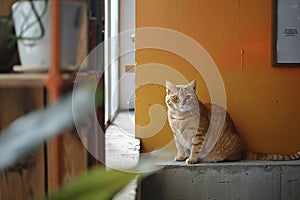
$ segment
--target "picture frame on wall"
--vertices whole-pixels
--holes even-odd
[[[273,23],[272,30],[273,34],[272,39],[272,66],[300,66],[300,0],[273,0]]]

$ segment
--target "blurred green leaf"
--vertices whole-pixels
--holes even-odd
[[[62,98],[55,104],[45,109],[42,109],[21,117],[11,124],[8,128],[1,132],[0,137],[0,171],[11,165],[14,162],[22,156],[33,150],[47,140],[62,133],[64,131],[73,126],[74,122],[73,113],[74,109],[81,114],[76,115],[76,120],[80,121],[86,119],[88,115],[94,111],[91,106],[85,106],[91,103],[94,99],[95,92],[94,85],[90,84],[91,85],[85,85],[73,91],[73,93]]]
[[[59,192],[46,199],[49,200],[64,200],[68,199],[77,200],[105,200],[110,199],[119,191],[138,175],[134,173],[126,173],[118,171],[113,170],[107,171],[104,167],[100,167],[96,168],[90,170],[85,174],[79,177],[73,181]]]

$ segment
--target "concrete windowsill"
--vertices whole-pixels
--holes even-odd
[[[158,199],[162,200],[166,199],[195,199],[199,200],[204,199],[217,199],[228,200],[235,199],[252,200],[263,199],[300,200],[300,160],[294,161],[245,161],[233,162],[211,163],[201,163],[193,165],[188,165],[183,162],[176,162],[166,163],[162,169],[148,177],[140,184],[139,193],[139,197],[144,200],[151,199]]]
[[[300,160],[282,161],[268,161],[244,160],[232,162],[227,162],[209,163],[205,163],[189,164],[189,165],[184,162],[170,161],[172,160],[164,162],[163,162],[159,165],[164,165],[169,168],[170,167],[208,167],[233,166],[299,166],[300,168]]]

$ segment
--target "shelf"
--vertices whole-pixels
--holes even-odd
[[[45,86],[45,78],[46,80],[48,74],[46,73],[10,73],[8,74],[0,74],[0,87],[41,87]],[[62,74],[62,78],[65,80],[71,79],[74,75],[73,74],[69,74],[65,73],[67,74]]]
[[[7,74],[2,73],[4,74],[0,74],[0,87],[44,87],[45,85],[45,81],[48,75],[47,73],[5,73]],[[62,73],[62,78],[65,83],[69,83],[73,82],[76,76],[80,76],[78,80],[83,80],[92,79],[97,80],[101,74],[100,72],[92,71],[90,72],[82,72],[78,74],[74,73]]]

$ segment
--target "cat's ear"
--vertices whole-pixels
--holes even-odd
[[[198,81],[194,80],[192,81],[187,85],[192,88],[195,93],[196,91],[196,86],[197,82]]]
[[[176,89],[176,85],[171,82],[167,80],[165,86],[166,86],[166,90],[167,94],[171,94],[170,93],[175,91]]]

